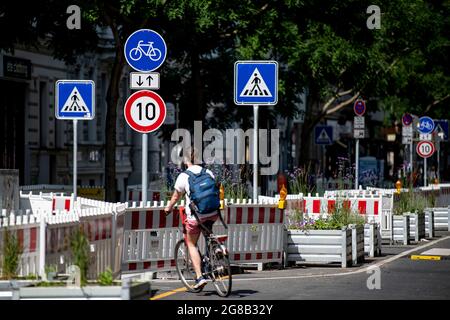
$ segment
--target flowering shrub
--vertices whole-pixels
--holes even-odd
[[[315,190],[315,186],[310,183],[312,176],[310,173],[310,166],[306,167],[296,167],[291,171],[286,171],[288,176],[289,192],[292,194],[299,194],[301,193],[306,194],[311,193]]]
[[[245,166],[233,165],[207,164],[205,167],[210,170],[211,170],[214,175],[217,182],[223,185],[224,189],[225,199],[245,199],[249,197],[249,194],[247,186],[245,182],[250,174],[251,176],[251,172],[246,170]]]
[[[412,213],[423,214],[426,207],[433,206],[433,199],[430,200],[424,196],[420,194],[416,193],[411,189],[407,192],[401,192],[394,204],[394,215],[402,215],[405,213]]]
[[[361,225],[365,223],[365,218],[356,213],[352,212],[352,210],[341,201],[337,200],[335,206],[326,218],[316,218],[318,219],[304,217],[302,210],[296,209],[291,213],[288,214],[287,219],[287,229],[308,230],[339,230],[343,227],[352,224]]]

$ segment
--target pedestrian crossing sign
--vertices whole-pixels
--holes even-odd
[[[234,98],[235,104],[242,105],[273,105],[277,104],[278,96],[278,63],[275,61],[238,61],[235,63],[234,76]]]
[[[68,120],[92,120],[95,116],[95,83],[91,80],[58,80],[55,85],[55,116],[57,119]]]

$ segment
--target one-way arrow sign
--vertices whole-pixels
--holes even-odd
[[[160,88],[160,74],[156,72],[143,73],[135,72],[131,72],[130,75],[130,89],[147,89],[156,90]]]

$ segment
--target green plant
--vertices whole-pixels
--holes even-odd
[[[363,225],[365,222],[365,218],[356,213],[351,210],[350,205],[346,205],[343,201],[338,199],[333,209],[332,209],[330,218],[333,223],[339,226],[345,226],[350,224]]]
[[[99,284],[105,286],[112,285],[114,280],[113,277],[113,273],[111,269],[107,267],[106,271],[103,272],[99,274],[99,276],[98,280]]]
[[[288,176],[289,192],[293,194],[299,194],[301,193],[306,194],[311,193],[315,190],[315,186],[309,183],[309,178],[311,177],[310,170],[310,165],[306,166],[308,167],[294,168],[293,172],[288,172]]]
[[[7,229],[4,232],[3,241],[2,264],[3,276],[7,279],[11,279],[17,277],[17,272],[19,265],[20,257],[22,253],[22,248],[16,236]]]
[[[432,203],[436,200],[429,200],[424,196],[410,189],[408,192],[403,192],[396,196],[397,200],[394,209],[394,215],[402,215],[405,213],[412,213],[423,214],[426,207],[435,205]]]
[[[57,267],[54,265],[47,266],[47,264],[44,268],[46,274],[54,272],[57,272]]]
[[[85,285],[87,281],[87,274],[89,266],[90,259],[89,258],[89,242],[82,228],[78,228],[72,236],[71,243],[71,250],[74,262],[80,269],[81,277],[81,286]]]

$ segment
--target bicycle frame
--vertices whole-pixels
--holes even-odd
[[[149,42],[144,44],[141,44],[145,41],[141,40],[138,43],[137,48],[146,56],[150,56],[151,51],[153,51],[153,42]],[[149,46],[148,47],[147,51],[144,51],[143,47],[145,46]]]

